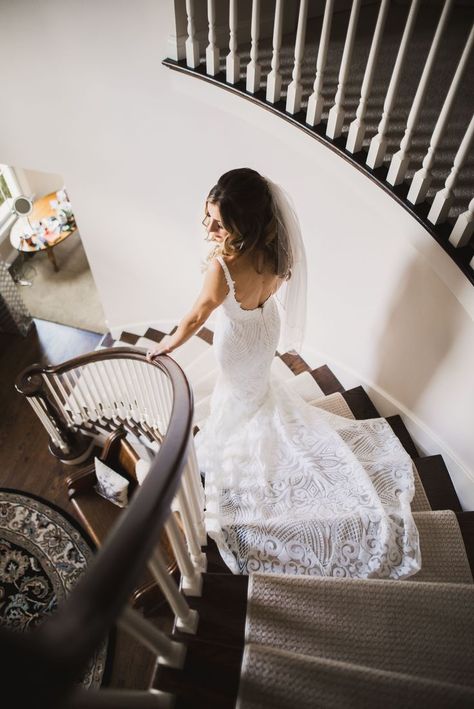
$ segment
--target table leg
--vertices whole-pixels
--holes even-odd
[[[59,270],[53,249],[53,247],[51,247],[47,249],[47,254],[49,259],[52,263],[56,272],[59,271]]]

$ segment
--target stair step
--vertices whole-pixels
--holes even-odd
[[[465,511],[463,512],[456,512],[458,522],[463,539],[472,575],[474,576],[474,511]]]
[[[202,550],[205,552],[207,559],[207,571],[210,573],[222,573],[233,574],[223,560],[214,541],[209,536],[207,539],[207,546]]]
[[[286,709],[293,706],[299,709],[312,709],[316,707],[350,707],[354,709],[400,709],[417,709],[421,706],[436,707],[471,707],[474,702],[474,689],[386,670],[378,670],[354,663],[342,662],[320,657],[316,658],[269,647],[250,644],[245,649],[242,665],[242,678],[239,688],[238,709]]]
[[[271,370],[272,376],[274,376],[278,379],[284,381],[294,378],[295,374],[290,368],[287,364],[285,364],[281,358],[276,356],[273,359],[271,366]]]
[[[413,460],[416,467],[428,499],[433,510],[444,510],[449,509],[459,513],[463,511],[444,461],[441,455],[432,455],[434,456],[418,457]]]
[[[125,331],[123,332],[122,332],[119,339],[122,343],[126,343],[131,345],[135,345],[140,338],[140,336],[136,334],[130,333]]]
[[[166,334],[165,332],[152,328],[148,328],[144,334],[143,337],[144,337],[156,343],[160,342]]]
[[[341,392],[354,415],[356,419],[360,420],[372,418],[379,418],[380,415],[362,386],[358,386],[349,390]]]
[[[310,372],[311,370],[310,366],[306,363],[300,355],[295,353],[285,353],[278,356],[291,370],[296,375],[306,371]]]
[[[203,327],[197,334],[197,336],[204,340],[207,344],[212,345],[213,343],[213,338],[214,334],[212,330],[208,329],[210,328]]]
[[[186,597],[190,607],[198,611],[199,617],[199,624],[195,638],[201,642],[206,642],[239,647],[243,648],[247,602],[248,576],[229,573],[204,573],[203,578],[202,596],[198,597]],[[175,630],[174,637],[184,641],[188,640],[189,635]]]
[[[345,390],[343,386],[332,372],[327,365],[323,365],[311,371],[312,375],[325,395],[328,395],[339,392],[341,393]]]
[[[394,415],[386,418],[387,421],[409,455],[413,458],[419,458],[419,453],[402,419],[399,415]]]
[[[396,582],[392,580],[344,579],[255,574],[249,580],[246,628],[246,641],[304,655],[364,665],[376,669],[417,675],[432,680],[474,686],[474,675],[472,671],[472,639],[474,635],[474,584],[419,582]]]
[[[237,647],[200,642],[191,636],[187,636],[187,648],[184,667],[180,670],[158,665],[155,677],[150,688],[169,693],[173,696],[173,709],[196,709],[202,707],[208,709],[235,709],[235,702],[240,680],[240,673],[243,651],[243,647]]]
[[[407,582],[414,582],[473,583],[473,579],[462,533],[455,513],[449,510],[414,512],[413,517],[419,533],[422,565],[420,571],[414,575],[406,579]]]

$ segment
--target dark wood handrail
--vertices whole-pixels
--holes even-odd
[[[178,487],[191,437],[193,413],[193,396],[185,375],[175,361],[164,355],[147,366],[158,367],[170,378],[173,389],[173,404],[167,433],[151,465],[150,472],[85,572],[62,606],[38,628],[27,634],[14,633],[3,628],[0,632],[0,648],[2,656],[2,690],[7,685],[12,687],[13,697],[25,694],[23,701],[34,699],[34,706],[58,707],[72,689],[88,659],[116,621],[129,598],[158,540]],[[31,366],[21,373],[17,381],[17,388],[22,391],[22,382],[43,372],[57,373],[101,359],[126,357],[146,362],[144,354],[128,348],[113,348],[81,356],[53,367]]]

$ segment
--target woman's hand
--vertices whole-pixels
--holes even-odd
[[[168,354],[173,351],[173,347],[171,341],[172,337],[168,335],[163,338],[160,343],[149,349],[146,354],[146,359],[151,362],[156,356],[163,354]]]

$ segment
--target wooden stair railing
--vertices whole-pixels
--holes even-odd
[[[76,683],[82,669],[98,645],[116,623],[153,652],[161,663],[171,667],[181,668],[186,650],[184,644],[171,639],[127,604],[147,565],[175,615],[175,627],[185,633],[195,633],[199,614],[188,605],[185,595],[199,596],[206,563],[201,547],[206,541],[203,523],[203,495],[192,436],[193,398],[188,382],[178,364],[166,356],[151,364],[143,354],[126,348],[114,348],[84,355],[55,367],[30,367],[19,376],[17,388],[38,404],[35,409],[51,435],[54,453],[70,455],[77,441],[83,446],[81,430],[91,431],[129,425],[161,441],[145,481],[136,491],[89,566],[62,606],[33,631],[23,634],[0,627],[0,649],[2,656],[2,690],[14,697],[16,705],[54,708],[107,706],[128,707],[167,706],[169,698],[154,690],[140,692],[110,689],[93,691],[77,689]],[[181,573],[180,589],[168,573],[159,542],[164,527]],[[172,509],[179,512],[185,539],[178,532]],[[102,380],[94,379],[94,366],[101,365]],[[131,381],[125,388],[122,376],[126,371]],[[148,378],[137,367],[148,369]],[[112,373],[117,375],[115,391]],[[144,389],[146,381],[153,386]]]
[[[216,28],[215,0],[209,0],[207,7],[209,35],[194,20],[194,0],[186,2],[187,27],[174,6],[178,32],[170,37],[171,55],[162,62],[167,68],[191,75],[232,92],[278,115],[325,145],[366,175],[400,204],[422,225],[448,254],[470,281],[474,283],[473,199],[463,195],[462,211],[450,217],[455,185],[467,159],[474,132],[467,99],[470,95],[469,62],[474,44],[473,14],[464,3],[456,8],[456,0],[447,0],[435,6],[422,6],[421,0],[411,0],[403,7],[381,0],[373,6],[378,12],[361,87],[353,80],[350,89],[359,98],[355,118],[350,122],[349,101],[346,97],[350,72],[358,73],[357,61],[352,62],[353,48],[365,33],[360,8],[374,3],[355,0],[340,13],[350,14],[340,65],[327,66],[328,50],[335,39],[331,34],[339,10],[333,0],[326,0],[322,21],[315,25],[315,7],[310,17],[306,0],[300,0],[292,6],[294,21],[285,31],[286,43],[283,47],[283,1],[277,0],[273,11],[267,8],[265,18],[256,2],[252,6],[252,24],[247,30],[245,18],[237,15],[246,9],[238,0],[232,1],[229,27]],[[457,64],[447,77],[443,105],[429,110],[436,115],[436,122],[420,125],[421,106],[437,94],[436,64],[442,55],[443,41],[454,26],[452,16],[462,31],[454,51]],[[414,97],[404,83],[410,58],[420,25],[430,26],[437,20]],[[381,90],[383,105],[377,129],[367,125],[367,104],[375,90],[374,73],[385,62],[393,66],[390,79]],[[397,102],[411,105],[399,149],[392,153],[387,138],[389,126],[399,122]],[[406,173],[414,159],[412,144],[415,130],[426,134],[420,147],[422,164],[414,175]],[[439,160],[440,143],[455,128],[454,149]],[[449,122],[450,114],[460,96],[467,108],[461,121]],[[216,39],[218,33],[229,31],[229,53],[221,58]],[[324,106],[323,89],[334,91],[328,68],[339,77],[333,98]],[[294,65],[282,70],[283,59],[294,43]],[[309,92],[301,80],[303,69],[315,77]],[[270,47],[261,30],[273,24],[273,41]],[[437,171],[442,170],[442,182],[432,182],[435,157]],[[399,46],[394,64],[390,51],[391,41]],[[317,46],[317,61],[314,71],[312,53]],[[363,140],[371,130],[370,143],[367,148]],[[420,50],[423,55],[424,34],[420,34]],[[312,48],[305,47],[305,35],[312,44]],[[237,17],[241,25],[237,42]],[[435,195],[426,195],[432,184]],[[324,121],[323,108],[330,109]],[[434,197],[431,205],[426,197]]]

